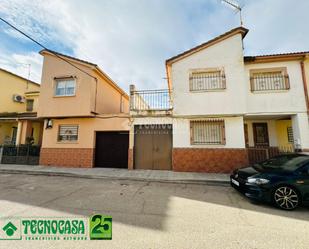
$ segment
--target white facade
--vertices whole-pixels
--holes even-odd
[[[246,110],[245,100],[246,94],[245,82],[242,41],[241,33],[226,39],[205,49],[184,58],[172,64],[171,77],[174,108],[173,113],[175,116],[182,115],[187,115],[191,116],[198,115],[215,115],[244,114]],[[209,91],[193,92],[189,92],[189,78],[191,70],[201,69],[201,70],[209,68],[215,68],[223,70],[226,76],[226,89]]]
[[[291,146],[297,149],[309,150],[309,125],[300,59],[298,58],[273,62],[244,62],[243,45],[243,33],[240,31],[214,42],[202,49],[186,52],[168,62],[168,75],[172,93],[173,109],[169,117],[146,117],[134,118],[132,127],[136,124],[149,124],[153,123],[160,124],[173,124],[173,148],[228,148],[243,149],[247,146],[254,147],[255,141],[253,127],[255,123],[266,123],[268,130],[268,146],[275,147],[282,143],[282,138],[277,137],[286,132],[285,128],[278,128],[278,123],[283,120],[290,122],[293,130],[294,142]],[[191,143],[190,120],[205,120],[214,118],[224,120],[225,138],[225,144],[203,145],[195,145]],[[289,78],[289,88],[285,90],[252,91],[250,83],[250,74],[251,70],[275,69],[284,68]],[[225,88],[216,90],[190,91],[190,74],[198,70],[202,70],[215,69],[224,72],[225,78]],[[131,138],[130,149],[134,142]],[[244,128],[246,123],[247,133]]]
[[[245,65],[245,79],[246,97],[247,101],[246,106],[247,107],[246,112],[248,114],[261,114],[265,113],[270,114],[289,114],[305,112],[307,111],[306,109],[305,98],[301,70],[300,61],[283,61],[281,62],[263,63],[253,64],[249,64],[251,63]],[[257,69],[271,69],[273,68],[286,68],[289,76],[290,88],[291,89],[285,90],[254,92],[250,91],[250,70]]]
[[[173,126],[174,131],[173,142],[173,146],[177,148],[187,147],[188,148],[196,147],[203,148],[245,148],[244,127],[244,118],[245,122],[248,126],[248,140],[249,146],[254,146],[253,123],[267,123],[269,140],[269,146],[273,147],[278,146],[278,142],[276,130],[276,120],[287,118],[291,120],[294,133],[295,148],[309,148],[309,135],[308,118],[306,106],[300,62],[299,60],[285,61],[266,63],[244,63],[242,36],[240,33],[235,35],[172,63],[171,68],[171,82],[173,94],[172,96],[174,105],[173,116],[178,119],[177,126]],[[211,118],[212,117],[220,118],[225,120],[226,145],[190,145],[190,120]],[[290,88],[286,90],[258,91],[255,92],[250,90],[250,70],[273,69],[276,68],[285,68],[289,78]],[[226,77],[226,89],[211,91],[190,92],[189,87],[189,76],[191,71],[201,69],[214,68],[223,69]]]

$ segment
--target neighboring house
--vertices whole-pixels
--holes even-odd
[[[243,56],[243,40],[249,30],[239,27],[198,46],[167,60],[166,65],[168,84],[168,90],[138,91],[131,85],[131,109],[132,123],[130,135],[129,169],[165,169],[179,171],[218,172],[230,172],[234,169],[244,166],[250,162],[254,162],[277,154],[298,150],[309,151],[308,90],[306,80],[309,76],[309,64],[306,52],[298,53],[258,56]]]
[[[120,87],[95,64],[55,52],[48,50],[42,50],[40,53],[44,58],[38,116],[45,120],[43,138],[40,159],[40,164],[45,165],[49,165],[75,167],[127,167],[128,161],[129,125],[129,97]]]
[[[39,84],[24,78],[6,70],[0,68],[0,145],[16,145],[25,144],[30,142],[38,146],[41,142],[42,135],[43,121],[37,118],[38,99],[40,91],[40,86]]]

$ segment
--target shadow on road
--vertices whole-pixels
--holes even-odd
[[[183,212],[182,208],[186,209],[188,213],[192,213],[199,212],[196,206],[205,212],[210,207],[210,213],[221,207],[242,210],[247,210],[263,214],[279,216],[302,220],[309,221],[309,209],[304,207],[298,209],[292,212],[285,211],[263,204],[257,205],[252,203],[246,198],[230,187],[218,186],[197,185],[130,181],[118,181],[95,179],[85,179],[65,177],[38,176],[20,175],[2,175],[0,177],[0,212],[2,217],[23,216],[48,216],[55,215],[61,212],[60,216],[71,215],[83,215],[88,216],[95,213],[109,214],[113,216],[114,221],[133,226],[142,227],[157,230],[165,230],[166,218],[174,215],[174,212]],[[182,213],[177,214],[181,217]]]

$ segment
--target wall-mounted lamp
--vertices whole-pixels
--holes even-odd
[[[53,127],[53,120],[51,119],[47,119],[46,125],[46,129],[49,129]]]

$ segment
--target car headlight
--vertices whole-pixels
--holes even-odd
[[[249,183],[260,185],[269,183],[269,180],[268,179],[260,178],[248,178],[247,181]]]

